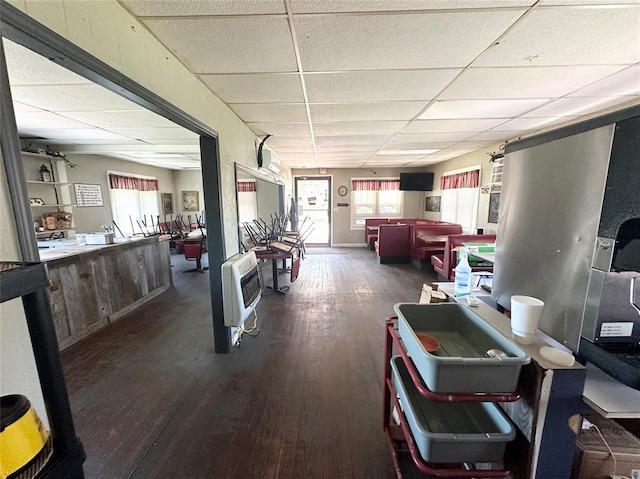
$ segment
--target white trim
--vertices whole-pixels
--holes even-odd
[[[335,244],[331,246],[333,247],[354,248],[367,248],[367,245],[364,243],[347,243],[343,244]]]

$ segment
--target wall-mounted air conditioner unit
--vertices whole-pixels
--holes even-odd
[[[269,150],[262,150],[262,161],[263,159],[262,167],[267,169],[275,173],[280,173],[280,158],[276,154]]]

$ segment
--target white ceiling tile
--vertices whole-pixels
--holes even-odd
[[[399,101],[412,100],[429,100],[435,98],[440,92],[460,71],[456,69],[441,69],[439,70],[425,70],[407,71],[397,70],[323,73],[305,74],[305,80],[310,103],[357,102]]]
[[[560,97],[608,76],[622,69],[624,65],[582,65],[574,66],[539,67],[535,66],[507,68],[474,68],[468,69],[462,74],[440,95],[437,99],[477,99],[482,98],[505,99],[528,98],[555,98]]]
[[[310,135],[310,131],[308,123],[296,123],[292,122],[286,123],[271,122],[273,123],[260,122],[255,123],[247,123],[247,126],[253,130],[259,136],[270,134],[277,137],[279,136],[288,137],[298,137],[308,135]]]
[[[126,8],[137,16],[192,16],[213,15],[282,14],[286,13],[283,0],[218,0],[214,1],[208,0],[191,0],[187,1],[165,0],[119,0]]]
[[[147,128],[154,127],[169,128],[177,126],[174,123],[161,116],[146,110],[140,110],[136,111],[130,110],[125,111],[104,111],[100,112],[96,111],[84,112],[64,112],[60,114],[66,117],[93,126],[106,129],[116,128]]]
[[[343,153],[354,152],[367,153],[371,153],[375,152],[380,148],[376,145],[373,146],[369,145],[321,145],[317,146],[317,151],[323,153],[330,152]]]
[[[572,93],[568,96],[575,97],[598,96],[613,96],[636,95],[640,95],[640,65],[635,65],[603,79]]]
[[[469,140],[490,140],[495,142],[499,142],[512,141],[519,137],[523,134],[524,130],[518,131],[489,131],[483,132],[477,135],[470,137]]]
[[[462,140],[457,141],[439,142],[426,142],[404,143],[400,143],[392,142],[385,147],[385,149],[400,150],[412,150],[433,149],[437,149],[446,148]],[[466,133],[466,136],[469,136],[469,133]]]
[[[403,134],[408,133],[433,133],[456,132],[476,132],[488,130],[506,121],[503,119],[461,119],[459,120],[414,120],[403,130]]]
[[[494,45],[475,62],[473,66],[506,66],[555,65],[624,64],[632,64],[640,61],[640,29],[637,22],[640,17],[640,4],[621,6],[608,5],[579,7],[543,7],[533,10],[518,23],[499,43]]]
[[[42,112],[46,111],[39,108],[15,101],[13,103],[14,111],[17,112]]]
[[[389,141],[394,135],[353,135],[351,136],[317,136],[316,141],[317,145],[378,145],[381,147]]]
[[[85,154],[81,152],[74,152],[74,148],[68,146],[75,145],[98,145],[113,146],[117,145],[121,149],[125,144],[127,147],[141,145],[145,143],[131,138],[119,137],[122,139],[116,139],[119,135],[112,134],[113,138],[106,138],[100,139],[96,138],[86,139],[47,139],[47,143],[49,144],[68,145],[63,151],[67,154]],[[105,130],[97,130],[101,132]]]
[[[194,73],[288,72],[297,71],[296,61],[291,34],[286,16],[234,16],[224,17],[152,19],[143,20],[154,35],[161,41]]]
[[[194,135],[189,138],[173,139],[158,138],[148,139],[144,140],[144,144],[153,145],[171,145],[169,146],[178,145],[190,145],[199,149],[199,137],[196,135]]]
[[[138,139],[146,141],[161,140],[178,140],[183,139],[198,140],[199,136],[196,134],[184,128],[178,127],[173,128],[112,128],[111,131],[126,137]]]
[[[563,117],[541,118],[518,118],[507,122],[502,125],[493,128],[493,130],[498,131],[503,130],[507,131],[518,130],[526,130],[527,132],[531,132],[557,124],[567,122],[576,118],[572,116],[567,116]]]
[[[311,147],[313,143],[310,136],[305,136],[301,137],[273,137],[268,139],[268,147],[287,146],[307,146]]]
[[[95,84],[81,84],[72,86],[66,85],[19,86],[12,87],[12,96],[14,100],[46,110],[59,112],[68,111],[132,110],[140,110],[140,106],[133,103]]]
[[[303,71],[360,70],[424,68],[464,67],[474,60],[482,51],[525,12],[519,9],[502,10],[410,13],[323,15],[306,15],[293,17],[298,40]],[[478,25],[491,25],[491,28],[478,28]]]
[[[427,166],[436,164],[444,161],[446,160],[438,159],[421,159],[411,163],[411,165],[409,166],[416,167]]]
[[[470,137],[474,133],[466,132],[446,132],[442,133],[417,133],[409,134],[403,133],[394,138],[394,140],[390,143],[399,145],[403,144],[422,143],[443,143],[455,141],[462,141]]]
[[[304,103],[292,104],[263,104],[233,104],[229,105],[238,115],[244,122],[303,122],[308,121],[306,109]]]
[[[37,85],[64,84],[69,85],[90,84],[90,81],[22,46],[3,38],[3,42],[9,76],[9,82],[12,88],[19,85]]]
[[[78,140],[97,140],[104,139],[110,142],[121,140],[126,142],[130,139],[126,136],[96,128],[75,129],[55,129],[51,128],[45,129],[38,129],[26,128],[21,130],[21,134],[27,134],[35,137],[48,138],[55,138],[62,141],[65,140],[73,140],[74,144]]]
[[[617,96],[613,97],[573,97],[562,98],[545,105],[521,116],[530,118],[541,117],[570,116],[586,115],[612,106],[633,100],[636,97],[630,96]]]
[[[521,114],[547,102],[547,99],[510,99],[508,100],[461,100],[439,101],[434,102],[426,111],[419,116],[420,120],[435,119],[503,118],[510,118]]]
[[[517,7],[530,6],[536,2],[532,0],[378,0],[374,1],[370,0],[292,0],[292,11],[297,14],[302,13],[320,13],[369,12],[434,10],[444,9],[448,10],[461,9],[468,9]]]
[[[16,112],[16,123],[19,131],[30,129],[50,129],[53,127],[56,129],[70,129],[77,128],[81,129],[88,128],[89,125],[46,111],[38,111],[34,112]]]
[[[267,73],[265,74],[238,74],[216,75],[201,75],[200,77],[207,86],[219,97],[227,103],[296,103],[303,102],[304,98],[299,76],[294,73]]]
[[[321,122],[326,121],[358,121],[401,120],[412,120],[421,110],[426,105],[426,101],[409,101],[407,102],[354,103],[312,104],[310,106],[311,116],[313,121]]]
[[[363,135],[376,135],[393,134],[397,132],[406,125],[406,121],[388,121],[366,122],[314,122],[314,131],[318,136]]]
[[[453,146],[456,148],[470,148],[474,149],[476,148],[480,148],[493,145],[495,144],[495,141],[491,140],[480,140],[476,141],[468,141],[460,142]]]

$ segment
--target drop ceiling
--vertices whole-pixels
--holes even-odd
[[[265,144],[292,168],[425,167],[478,149],[484,149],[555,126],[571,123],[601,110],[640,102],[640,1],[554,0],[193,0],[122,0],[118,1],[240,117],[257,136],[272,135]],[[198,136],[69,72],[51,71],[60,67],[5,41],[19,132],[45,138],[62,148],[95,151],[170,168],[198,167]]]

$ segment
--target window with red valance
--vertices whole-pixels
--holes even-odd
[[[388,179],[376,180],[368,179],[364,180],[356,179],[352,179],[352,191],[381,191],[400,190],[400,183],[399,179]]]
[[[158,191],[158,181],[155,179],[149,179],[119,175],[115,174],[109,174],[109,183],[111,189],[122,189],[142,191]]]
[[[473,170],[440,177],[440,186],[441,190],[463,188],[475,188],[479,187],[480,181],[480,170]]]
[[[256,185],[255,181],[238,181],[237,184],[237,191],[240,192],[253,192],[257,191],[256,189]]]

